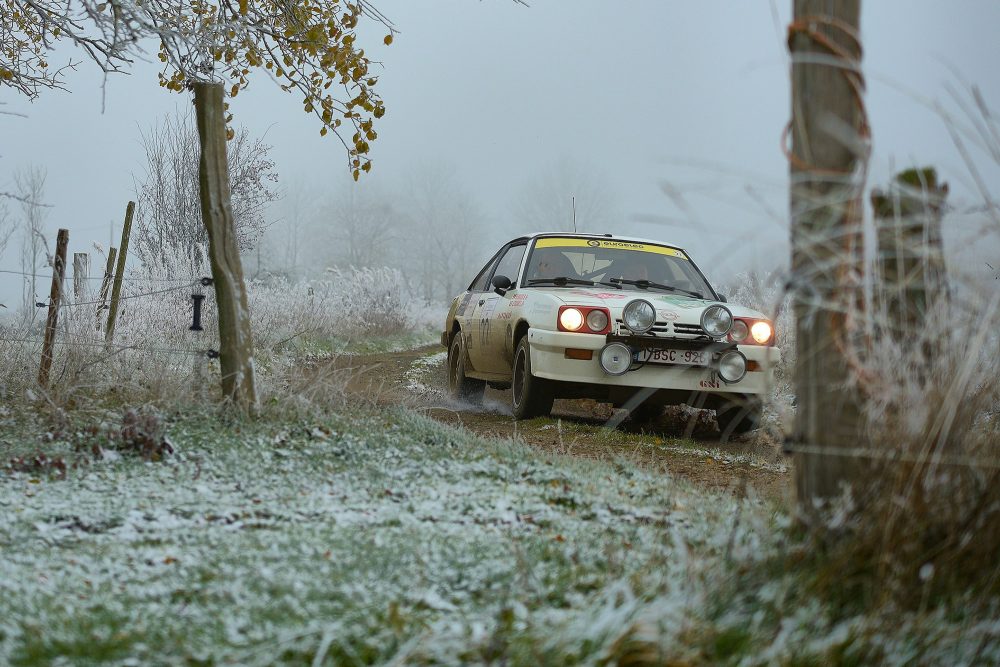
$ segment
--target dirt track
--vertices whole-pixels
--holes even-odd
[[[608,419],[622,417],[608,406],[590,401],[556,401],[551,418],[517,422],[511,417],[509,393],[488,389],[482,406],[459,403],[447,396],[443,349],[437,345],[410,351],[338,358],[335,364],[342,369],[351,371],[348,389],[351,394],[383,406],[397,404],[409,406],[443,422],[461,426],[480,435],[496,437],[518,437],[534,447],[561,454],[602,459],[625,458],[648,468],[681,477],[707,489],[743,493],[746,487],[762,497],[777,503],[790,502],[792,490],[790,462],[780,454],[773,440],[765,432],[757,432],[735,442],[720,444],[719,435],[707,413],[670,408],[657,422],[637,428],[624,421],[615,428],[607,428]]]

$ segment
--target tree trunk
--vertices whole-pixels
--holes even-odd
[[[226,132],[222,84],[197,82],[194,86],[194,99],[201,150],[199,177],[202,217],[208,233],[210,261],[217,303],[220,338],[220,358],[223,396],[228,403],[245,413],[254,414],[258,409],[252,341],[248,304],[231,205],[230,188],[226,151]]]
[[[797,349],[794,375],[798,408],[794,436],[796,486],[802,519],[809,521],[820,501],[836,498],[861,470],[864,461],[845,455],[845,450],[864,447],[856,362],[852,351],[857,349],[853,324],[862,306],[862,196],[867,155],[867,127],[862,103],[861,50],[858,34],[860,0],[796,0],[788,44],[792,53],[791,190],[792,277]]]

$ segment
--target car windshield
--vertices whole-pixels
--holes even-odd
[[[714,292],[684,252],[676,249],[653,244],[619,241],[611,239],[541,238],[534,245],[525,272],[523,284],[532,287],[544,287],[556,278],[567,278],[561,283],[583,280],[598,283],[613,283],[625,290],[640,291],[662,291],[711,298]]]

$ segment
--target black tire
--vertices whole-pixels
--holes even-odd
[[[469,402],[477,405],[481,403],[484,395],[486,385],[485,381],[467,377],[465,373],[467,358],[467,354],[464,337],[460,330],[453,335],[448,355],[448,385],[450,395],[455,399]]]
[[[513,413],[515,418],[519,420],[528,419],[540,416],[547,416],[551,411],[554,399],[554,393],[551,381],[533,376],[531,372],[530,355],[530,348],[526,335],[519,342],[514,356],[513,375],[511,384]]]
[[[720,438],[724,443],[731,437],[744,434],[758,428],[760,424],[762,408],[758,400],[748,397],[741,400],[725,402],[716,409],[716,418],[720,433]]]

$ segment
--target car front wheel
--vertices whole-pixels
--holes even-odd
[[[760,424],[762,408],[760,400],[748,397],[741,400],[728,401],[716,409],[716,417],[722,442],[727,441],[730,437],[743,434],[756,429]]]
[[[513,411],[515,418],[519,420],[548,415],[553,405],[554,395],[551,382],[543,378],[539,378],[532,375],[530,357],[530,346],[525,335],[519,342],[514,359],[512,385],[512,397]]]
[[[478,404],[482,402],[486,385],[485,381],[475,379],[467,377],[465,373],[467,356],[465,341],[462,332],[458,331],[454,335],[448,352],[448,383],[450,395],[456,399]]]

